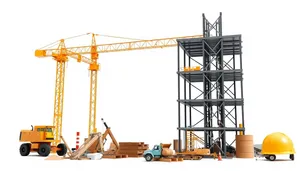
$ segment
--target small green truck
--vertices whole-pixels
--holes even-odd
[[[143,156],[144,157],[147,162],[148,160],[148,162],[153,160],[153,158],[160,158],[173,156],[175,155],[174,151],[170,149],[171,144],[161,144],[159,145],[154,145],[153,149],[144,151]]]

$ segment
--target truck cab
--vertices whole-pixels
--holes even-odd
[[[153,149],[152,150],[148,150],[144,151],[143,156],[144,157],[146,161],[152,161],[153,158],[160,158],[162,155],[162,146],[160,145],[154,145]]]

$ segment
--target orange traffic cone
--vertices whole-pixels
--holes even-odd
[[[222,161],[221,153],[219,151],[218,156],[218,161]]]

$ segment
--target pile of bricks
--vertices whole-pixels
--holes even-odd
[[[119,142],[119,147],[118,154],[128,155],[126,156],[131,157],[143,157],[143,154],[145,150],[149,149],[149,145],[144,143],[145,142]]]

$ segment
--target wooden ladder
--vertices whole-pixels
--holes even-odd
[[[203,138],[202,138],[197,135],[192,131],[187,131],[186,138],[187,136],[187,150],[189,151],[193,151],[196,147],[195,148],[196,142],[198,142],[203,145],[204,145],[204,141]]]
[[[187,151],[193,151],[195,146],[194,139],[194,135],[192,131],[187,131],[186,133],[186,137],[187,141],[185,142],[187,142],[186,147],[187,147]]]

